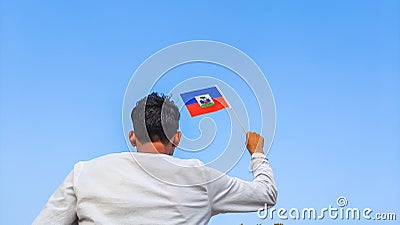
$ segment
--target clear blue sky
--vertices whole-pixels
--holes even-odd
[[[157,1],[20,1],[2,0],[1,4],[0,21],[1,30],[0,37],[0,224],[29,224],[39,212],[48,198],[78,161],[91,159],[108,153],[128,150],[122,129],[122,104],[125,90],[133,73],[143,61],[158,50],[178,42],[197,39],[205,39],[223,42],[239,48],[252,58],[264,72],[271,86],[276,101],[277,125],[275,137],[269,157],[274,170],[279,191],[277,208],[310,207],[321,208],[336,204],[336,197],[346,196],[350,207],[371,208],[377,212],[396,212],[399,220],[400,178],[400,30],[400,2],[395,0],[369,1],[276,1],[223,2],[207,1],[173,3]],[[255,213],[217,215],[209,224],[272,224],[277,221],[286,224],[393,224],[396,222],[362,221],[337,221],[326,219],[321,221],[259,220]],[[247,171],[249,156],[245,154],[229,174],[246,179],[252,178]],[[212,67],[200,67],[200,74],[213,76],[215,71]],[[160,90],[169,88],[171,84],[164,80],[157,85]],[[196,124],[188,117],[183,116],[182,124]],[[180,157],[191,157],[191,152],[179,152]],[[195,71],[194,65],[187,70]]]

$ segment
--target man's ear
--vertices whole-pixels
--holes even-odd
[[[179,130],[174,136],[172,142],[173,146],[176,147],[179,145],[182,134],[181,130],[180,132]]]
[[[136,148],[136,137],[134,131],[131,130],[129,133],[129,138],[130,142],[134,148],[135,146]]]

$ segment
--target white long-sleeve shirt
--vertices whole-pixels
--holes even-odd
[[[106,155],[92,160],[77,163],[67,177],[50,198],[45,206],[32,224],[111,224],[207,224],[211,217],[219,213],[234,212],[247,212],[256,211],[266,203],[270,206],[276,205],[277,191],[272,170],[264,154],[255,152],[252,156],[253,182],[250,182],[228,176],[214,169],[207,167],[200,161],[196,159],[185,160],[162,154],[133,153],[126,152]]]

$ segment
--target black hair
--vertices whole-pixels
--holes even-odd
[[[177,132],[179,127],[179,121],[180,115],[178,107],[174,103],[170,98],[170,96],[153,92],[147,96],[137,102],[131,113],[131,117],[133,124],[134,131],[137,138],[141,143],[154,142],[160,141],[164,144],[168,144]]]

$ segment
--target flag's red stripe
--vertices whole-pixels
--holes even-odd
[[[220,97],[216,98],[213,98],[214,104],[213,106],[202,108],[200,106],[197,102],[192,104],[186,105],[187,108],[189,112],[192,117],[200,115],[217,111],[228,107],[228,103],[225,101],[224,97]]]

